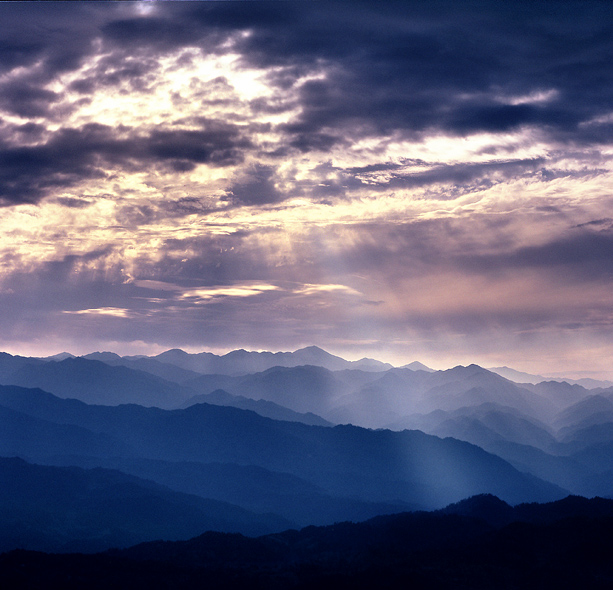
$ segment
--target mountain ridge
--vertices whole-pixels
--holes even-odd
[[[170,461],[221,462],[256,465],[274,471],[293,474],[314,483],[333,495],[350,496],[376,502],[400,501],[426,505],[485,491],[500,494],[511,502],[529,498],[536,500],[563,494],[560,488],[521,473],[501,459],[471,444],[451,439],[442,439],[416,431],[374,431],[352,426],[310,426],[295,422],[283,422],[265,418],[247,410],[198,403],[184,410],[167,410],[130,405],[116,406],[94,406],[59,398],[33,390],[17,390],[0,387],[0,406],[33,415],[54,425],[55,440],[63,440],[57,427],[78,427],[106,437],[107,444],[116,444],[112,456],[117,456],[118,449],[125,448],[124,456]],[[38,456],[48,458],[42,434]],[[28,439],[26,426],[16,442]],[[79,455],[81,448],[77,445],[71,453]],[[49,410],[38,399],[46,399]],[[68,441],[64,455],[70,454]],[[103,445],[96,453],[105,453]]]
[[[480,495],[435,512],[416,512],[376,517],[360,523],[341,522],[327,527],[311,527],[252,538],[237,534],[208,532],[185,541],[155,541],[93,555],[48,555],[27,551],[16,551],[0,555],[0,581],[6,588],[41,587],[51,578],[64,587],[75,581],[90,588],[132,588],[135,579],[151,588],[181,587],[190,588],[205,586],[214,590],[231,587],[272,588],[322,588],[326,590],[341,587],[364,588],[383,587],[399,590],[407,587],[452,589],[505,588],[512,590],[536,590],[544,587],[602,589],[608,587],[613,579],[613,567],[609,552],[613,544],[613,500],[568,497],[553,503],[510,506],[494,496]]]

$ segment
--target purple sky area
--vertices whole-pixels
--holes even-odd
[[[486,366],[506,364],[530,372],[610,371],[613,354],[613,2],[276,2],[0,3],[0,350],[31,355],[111,349],[122,354],[155,353],[171,347],[219,352],[235,348],[289,350],[312,344],[353,359],[368,355],[400,365],[417,359],[436,368],[473,362]]]

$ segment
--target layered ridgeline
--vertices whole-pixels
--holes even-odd
[[[59,398],[39,389],[2,386],[0,390],[0,455],[21,457],[30,463],[58,466],[103,467],[150,480],[181,493],[226,502],[268,518],[264,525],[281,527],[328,523],[343,520],[362,520],[372,515],[416,509],[433,509],[475,494],[491,492],[509,502],[544,501],[567,495],[561,488],[519,471],[502,459],[468,443],[449,438],[443,439],[417,431],[371,430],[349,425],[317,426],[262,417],[251,411],[202,403],[184,409],[168,410],[131,405],[99,406]],[[65,477],[66,471],[32,471],[32,488],[46,490],[46,480]],[[6,476],[6,495],[11,496],[11,477]],[[108,537],[109,546],[117,543],[118,534]],[[14,465],[4,463],[0,469],[14,469]],[[88,538],[96,539],[96,531],[88,531]],[[105,479],[105,472],[98,472],[98,479]],[[92,477],[81,472],[80,478]],[[20,496],[19,486],[13,494]]]
[[[58,551],[123,546],[157,538],[180,539],[207,529],[256,534],[348,520],[363,520],[376,515],[419,509],[434,509],[476,494],[491,493],[510,503],[552,501],[570,494],[611,496],[613,488],[613,392],[608,383],[589,382],[592,390],[576,383],[552,381],[518,383],[475,365],[436,372],[418,363],[396,368],[367,358],[353,363],[311,346],[293,353],[252,353],[238,350],[223,356],[169,351],[155,357],[123,357],[110,353],[37,359],[0,354],[0,457],[21,457],[21,463],[1,462],[5,500],[17,516],[0,527],[7,532],[0,548],[22,547]],[[68,478],[80,492],[80,500],[65,494],[65,504],[43,501],[50,482],[61,482]],[[16,469],[31,481],[30,496],[11,484]],[[120,506],[142,506],[137,520],[122,519]],[[97,504],[98,518],[83,517]],[[169,516],[155,521],[155,512]],[[80,504],[82,512],[69,511]],[[109,502],[101,502],[108,490]]]
[[[468,499],[436,512],[419,512],[382,516],[360,523],[340,523],[325,527],[314,527],[251,538],[238,534],[208,532],[187,541],[145,543],[130,548],[91,555],[76,554],[56,555],[25,551],[14,551],[0,555],[0,584],[4,588],[41,588],[50,586],[66,588],[133,588],[136,580],[140,588],[323,588],[371,588],[510,589],[609,589],[613,581],[613,563],[609,557],[613,546],[613,500],[571,497],[549,504],[524,504],[513,507],[490,494]]]

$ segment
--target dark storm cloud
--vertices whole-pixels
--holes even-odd
[[[426,8],[419,2],[366,3],[242,2],[153,3],[153,14],[136,16],[136,4],[78,6],[69,11],[61,2],[43,6],[3,6],[0,13],[6,24],[0,34],[0,64],[7,70],[22,66],[34,68],[0,84],[0,105],[7,111],[28,118],[47,118],[62,96],[43,86],[60,73],[74,69],[97,51],[94,40],[102,38],[105,56],[86,78],[73,81],[70,88],[84,95],[126,82],[143,91],[155,82],[148,78],[161,55],[188,47],[200,48],[204,53],[239,52],[242,64],[260,68],[276,67],[267,73],[267,80],[293,100],[280,100],[278,95],[250,103],[257,112],[281,112],[299,106],[299,113],[275,129],[284,136],[267,154],[281,158],[292,152],[326,151],[368,136],[420,136],[431,131],[457,135],[481,132],[508,132],[528,125],[557,140],[578,143],[611,141],[611,122],[593,122],[609,113],[613,98],[613,71],[609,65],[613,49],[613,4],[601,2],[570,3],[564,11],[530,3],[508,7],[482,3],[436,2]],[[106,138],[92,140],[92,129],[63,129],[39,147],[3,144],[0,183],[4,204],[38,201],[50,187],[73,185],[80,178],[105,176],[104,165],[124,158],[143,165],[164,162],[169,171],[186,172],[199,163],[222,165],[240,162],[251,132],[220,126],[216,138],[211,131],[177,131],[165,127],[134,139],[113,138],[113,129],[105,129]],[[252,189],[235,187],[237,203],[260,204],[280,200],[262,178],[254,178]],[[447,169],[395,180],[410,187],[429,183],[438,173],[462,184],[463,171]],[[300,75],[321,73],[322,77],[301,82]]]
[[[434,164],[416,160],[405,160],[401,163],[393,162],[344,169],[325,163],[315,167],[312,172],[318,181],[296,181],[297,193],[318,200],[334,197],[350,197],[353,191],[360,189],[373,193],[407,189],[432,188],[427,197],[435,199],[455,199],[459,194],[488,188],[497,183],[527,176],[533,176],[537,171],[543,181],[570,176],[587,176],[606,172],[606,170],[590,169],[578,172],[546,170],[543,165],[547,162],[544,158],[475,163],[466,162],[446,165]],[[414,172],[410,170],[411,165],[427,169]],[[385,173],[384,177],[371,175],[374,173]],[[325,178],[331,174],[333,178]]]
[[[0,108],[6,112],[25,118],[48,118],[54,106],[63,96],[45,87],[59,75],[77,69],[93,51],[92,41],[99,18],[87,7],[74,5],[70,8],[60,3],[51,3],[42,10],[30,3],[13,3],[10,7],[0,6],[0,73],[4,73],[4,78],[0,83]]]
[[[58,197],[55,201],[61,205],[70,208],[77,209],[81,209],[86,208],[92,205],[92,201],[85,199],[70,197]]]
[[[479,188],[490,185],[496,180],[506,180],[530,173],[544,164],[545,160],[540,158],[504,161],[489,163],[467,163],[433,166],[430,170],[414,173],[394,173],[389,181],[382,183],[384,188],[415,188],[437,184],[452,184],[458,186],[475,185]]]
[[[460,107],[452,115],[447,122],[447,126],[458,133],[469,133],[480,131],[496,133],[510,131],[522,126],[529,125],[552,127],[558,127],[561,131],[569,130],[576,131],[577,126],[583,117],[580,113],[575,113],[562,109],[524,104],[512,105],[489,104],[474,104],[467,107]]]
[[[37,203],[44,198],[68,208],[23,208],[6,215],[0,298],[2,337],[63,334],[185,343],[282,347],[301,339],[306,344],[329,337],[411,339],[414,329],[446,336],[450,329],[474,334],[496,325],[508,332],[538,326],[606,324],[611,311],[605,288],[613,275],[613,242],[604,180],[589,177],[609,173],[613,98],[613,3],[603,1],[541,2],[391,2],[224,2],[0,3],[0,205]],[[206,296],[181,299],[180,289],[238,287],[239,296]],[[519,179],[506,195],[499,189],[456,205],[442,200]],[[331,205],[305,208],[304,224],[299,222],[302,203],[293,204],[290,221],[279,203],[293,196]],[[200,166],[224,168],[201,176],[184,174]],[[141,286],[145,280],[168,283],[159,291]],[[274,208],[274,215],[258,216],[257,208]],[[256,282],[273,288],[248,292]],[[122,185],[117,174],[135,174]],[[464,143],[456,138],[489,134]],[[427,142],[402,148],[403,140]],[[401,159],[419,153],[427,161]],[[213,208],[215,226],[204,223]],[[32,228],[19,227],[31,214]],[[547,288],[550,280],[562,295]]]
[[[452,219],[431,221],[384,226],[366,223],[349,227],[340,225],[312,231],[307,239],[297,238],[291,249],[271,257],[266,247],[258,247],[251,233],[167,241],[161,250],[165,255],[154,265],[143,266],[144,275],[183,284],[231,285],[235,282],[259,280],[283,286],[283,290],[252,298],[220,300],[200,312],[184,310],[193,320],[231,332],[230,318],[240,318],[246,329],[259,330],[265,325],[266,305],[270,314],[279,305],[279,321],[295,329],[305,322],[322,325],[333,332],[342,331],[342,311],[349,300],[354,314],[359,314],[359,307],[372,308],[366,295],[347,299],[342,292],[325,294],[326,307],[321,308],[313,303],[319,297],[315,292],[306,297],[290,294],[301,283],[347,285],[360,292],[383,295],[386,299],[397,297],[404,302],[402,312],[389,317],[371,318],[379,327],[392,333],[400,327],[424,331],[451,330],[461,333],[473,333],[490,327],[533,330],[555,325],[597,326],[608,321],[608,302],[589,297],[590,286],[609,280],[613,274],[613,240],[610,235],[582,233],[550,241],[538,247],[508,248],[500,255],[483,254],[483,240],[488,242],[497,229],[490,221],[465,227]],[[516,299],[513,290],[504,291],[531,268],[541,271],[542,283],[530,284],[520,293],[533,296],[525,302]],[[574,289],[574,294],[585,291],[593,313],[589,318],[582,311],[585,300],[569,298],[562,307],[556,291],[560,287]],[[409,285],[432,282],[430,295],[411,290]],[[463,291],[467,283],[479,286],[478,291]],[[454,279],[461,281],[462,288],[454,295]],[[539,291],[553,278],[550,291]],[[497,287],[500,277],[506,277],[504,287]],[[186,250],[191,252],[189,259],[180,257]],[[449,283],[440,282],[438,276],[448,277]],[[423,305],[424,298],[439,301]],[[286,254],[292,258],[291,264],[285,261]],[[377,309],[386,305],[379,300]],[[326,246],[336,244],[332,251]]]
[[[141,55],[136,58],[121,55],[108,57],[99,61],[94,69],[92,74],[86,77],[77,79],[69,85],[69,89],[82,94],[91,94],[102,88],[109,87],[117,87],[127,81],[134,90],[146,90],[147,75],[155,69],[157,62],[153,59]],[[151,77],[150,84],[155,80]]]
[[[246,178],[237,182],[229,189],[227,199],[231,201],[233,205],[263,205],[275,203],[282,201],[286,196],[280,193],[275,186],[274,181],[274,177],[275,169],[271,167],[257,164],[247,170]]]
[[[0,43],[0,66],[4,71],[8,71],[18,67],[29,65],[40,55],[44,45],[40,42],[29,41],[20,41],[16,39],[3,39]]]
[[[115,84],[123,78],[134,82],[146,74],[147,66],[121,63],[136,51],[144,60],[184,47],[198,47],[206,53],[228,51],[228,41],[246,65],[264,69],[274,66],[266,80],[284,91],[297,90],[301,112],[292,122],[280,127],[288,134],[287,145],[300,151],[325,150],[359,136],[400,132],[410,136],[436,130],[459,135],[480,131],[501,132],[527,125],[539,127],[562,140],[606,141],[601,125],[579,125],[608,112],[613,90],[613,76],[608,65],[613,46],[612,7],[602,2],[570,3],[564,11],[529,3],[507,7],[482,3],[435,2],[426,8],[419,2],[353,3],[252,2],[248,3],[155,3],[155,15],[113,18],[120,10],[97,5],[92,11],[110,56],[97,75],[73,83],[74,89],[87,94],[101,84]],[[52,41],[15,45],[5,42],[8,61],[16,64],[33,60],[53,46]],[[507,105],[504,99],[553,90],[557,94],[546,101]],[[263,112],[293,108],[291,103],[258,101],[251,105]],[[327,71],[327,77],[295,85],[303,74]],[[71,42],[69,55],[86,54],[91,48]],[[67,68],[79,60],[67,58],[54,60]]]
[[[460,256],[456,257],[454,262],[461,268],[469,269],[484,273],[496,273],[510,269],[539,269],[566,277],[566,280],[610,280],[613,276],[613,233],[609,231],[596,233],[583,231],[556,239],[541,245],[524,247],[497,255],[475,255],[470,257]]]
[[[198,31],[191,26],[189,22],[176,22],[169,12],[166,18],[135,18],[116,20],[105,25],[100,29],[105,37],[120,44],[140,47],[144,44],[152,44],[158,49],[166,49],[170,47],[182,46],[196,42],[199,38]]]
[[[44,134],[46,130],[45,126],[30,122],[25,124],[12,127],[12,130],[14,133],[20,136],[19,139],[23,140],[27,143],[34,141],[39,141]]]
[[[588,222],[582,223],[575,226],[577,228],[581,228],[585,227],[594,226],[601,228],[603,230],[608,230],[613,229],[613,218],[603,218],[601,219],[593,220]]]
[[[239,230],[227,235],[206,234],[182,239],[166,239],[158,248],[156,261],[145,257],[135,262],[141,279],[151,278],[172,283],[207,286],[230,285],[235,283],[259,281],[283,284],[289,282],[297,284],[308,283],[334,283],[341,278],[332,273],[329,277],[326,270],[320,266],[328,256],[332,268],[341,260],[328,252],[319,234],[295,239],[288,237],[285,247],[276,246],[274,239],[285,236],[280,229],[269,227],[251,231]]]
[[[59,94],[36,86],[30,83],[18,81],[2,85],[2,94],[0,98],[0,107],[9,112],[26,118],[35,117],[43,117],[48,115],[50,107],[61,98]]]
[[[452,219],[439,219],[393,224],[357,223],[350,226],[332,225],[319,233],[316,229],[295,253],[293,279],[303,273],[305,282],[332,282],[345,280],[352,276],[368,276],[374,281],[384,281],[386,288],[399,289],[404,280],[452,272],[474,277],[480,276],[494,280],[533,269],[542,271],[543,276],[557,277],[568,285],[588,285],[590,281],[600,282],[608,280],[613,276],[613,232],[568,229],[567,233],[534,246],[518,246],[507,234],[513,235],[513,221],[508,215],[492,219],[484,218],[471,221]],[[499,253],[490,254],[492,241],[497,241]],[[250,257],[247,252],[236,249],[236,255]],[[329,243],[336,244],[333,252],[326,247]],[[336,276],[337,269],[343,269],[343,276]],[[253,252],[254,258],[261,255]]]
[[[235,40],[245,62],[258,67],[282,66],[289,69],[277,72],[284,87],[288,87],[287,72],[298,74],[317,65],[330,73],[326,79],[308,81],[299,87],[301,115],[285,127],[293,146],[301,150],[326,149],[333,144],[361,134],[387,134],[398,131],[410,135],[436,129],[457,135],[478,131],[505,131],[528,125],[543,128],[554,137],[576,140],[593,138],[598,129],[581,128],[579,124],[609,111],[613,86],[613,76],[608,65],[613,46],[613,8],[605,2],[572,3],[559,10],[555,5],[514,4],[508,7],[486,3],[435,3],[426,7],[414,2],[373,3],[342,4],[268,3],[237,7],[231,3],[210,3],[194,10],[204,27],[250,30],[250,35]],[[548,100],[534,103],[529,97],[526,104],[505,104],[504,99],[552,90],[557,93]]]
[[[83,254],[68,254],[57,260],[43,262],[34,269],[14,272],[4,283],[4,288],[11,294],[17,294],[12,298],[13,304],[18,308],[20,304],[19,297],[23,298],[22,304],[36,300],[36,304],[41,310],[45,311],[59,307],[63,305],[76,306],[85,292],[90,292],[90,296],[95,296],[96,288],[90,290],[89,283],[96,282],[102,282],[106,274],[106,260],[113,252],[113,246],[87,252]],[[109,293],[113,291],[113,281],[109,281],[103,291]],[[89,268],[89,272],[79,272],[85,265]],[[117,272],[114,278],[121,281],[121,274]],[[74,289],[76,284],[80,285],[78,289]]]
[[[459,93],[488,92],[496,88],[502,93],[524,94],[533,90],[555,88],[562,93],[561,102],[541,112],[521,105],[455,104],[458,114],[449,118],[447,125],[493,128],[537,120],[566,125],[605,106],[610,97],[611,81],[608,65],[613,27],[610,6],[603,2],[571,3],[563,10],[525,4],[508,7],[483,3],[436,2],[426,8],[418,2],[356,3],[251,2],[247,3],[214,2],[191,4],[155,4],[155,16],[112,19],[118,9],[95,5],[96,20],[107,19],[98,29],[111,47],[116,46],[151,47],[158,54],[171,48],[198,46],[208,51],[221,51],[219,44],[233,35],[235,50],[240,51],[245,62],[258,67],[281,66],[311,68],[318,62],[336,65],[335,79],[327,82],[313,81],[303,86],[304,122],[317,127],[330,122],[337,125],[355,117],[374,123],[380,116],[385,126],[400,123],[400,128],[417,129],[432,125],[442,112],[440,107],[453,106]],[[31,53],[33,58],[48,48],[44,41],[33,42],[6,48],[8,59],[20,64]],[[243,30],[251,33],[244,38],[233,34]],[[72,43],[73,49],[69,53],[78,53],[79,47]],[[76,17],[84,18],[82,9]]]
[[[197,280],[202,285],[227,285],[235,281],[252,280],[256,278],[260,280],[267,280],[271,278],[271,268],[275,265],[266,257],[266,252],[258,248],[250,247],[247,242],[250,232],[239,231],[228,235],[204,235],[200,237],[166,240],[160,249],[158,261],[151,262],[147,259],[139,262],[143,278],[154,277],[171,282]],[[184,256],[189,251],[190,257]]]
[[[175,171],[191,170],[198,164],[205,163],[212,166],[228,166],[242,161],[243,152],[250,144],[238,127],[217,121],[208,121],[201,130],[154,130],[146,134],[139,134],[138,130],[127,128],[114,129],[108,126],[92,123],[77,129],[70,128],[62,129],[51,135],[46,143],[32,146],[0,145],[0,202],[6,205],[27,202],[36,202],[43,198],[51,188],[66,188],[86,179],[106,177],[109,166],[140,167],[152,165],[164,165]]]
[[[144,153],[161,161],[171,161],[176,170],[183,171],[184,166],[193,166],[199,163],[206,163],[216,166],[225,166],[239,163],[242,159],[243,150],[251,145],[249,140],[242,137],[238,127],[215,121],[211,121],[207,129],[194,131],[190,130],[164,131],[154,130],[145,141]]]
[[[93,50],[92,42],[96,35],[97,28],[105,19],[95,6],[89,3],[70,4],[61,2],[47,2],[44,7],[34,3],[18,2],[0,7],[0,17],[2,24],[0,35],[0,71],[6,73],[17,68],[35,68],[35,74],[38,82],[43,83],[53,79],[58,74],[76,69]],[[109,6],[106,10],[113,12],[116,8]]]

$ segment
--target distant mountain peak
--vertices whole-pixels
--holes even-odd
[[[403,366],[399,368],[414,370],[412,371],[422,370],[428,372],[435,372],[434,369],[433,369],[418,361],[414,361]]]
[[[321,348],[315,345],[311,345],[296,350],[295,352],[311,351],[329,354],[331,354]]]
[[[536,384],[545,380],[544,376],[531,374],[516,370],[506,366],[501,366],[499,367],[490,367],[488,370],[517,383],[529,383]]]
[[[69,358],[75,358],[75,355],[72,354],[68,352],[63,352],[47,357],[41,357],[41,360],[52,361],[61,361],[65,360]]]
[[[122,359],[119,355],[113,352],[108,351],[100,352],[98,351],[79,357],[90,360],[98,360],[104,362],[108,361],[112,361]]]
[[[311,345],[297,350],[291,354],[298,355],[306,353],[310,355],[315,355],[321,357],[340,359],[341,357],[334,355],[315,345]]]
[[[468,365],[458,365],[446,370],[445,372],[456,373],[467,373],[471,374],[480,373],[486,373],[490,372],[479,365],[472,363]]]

